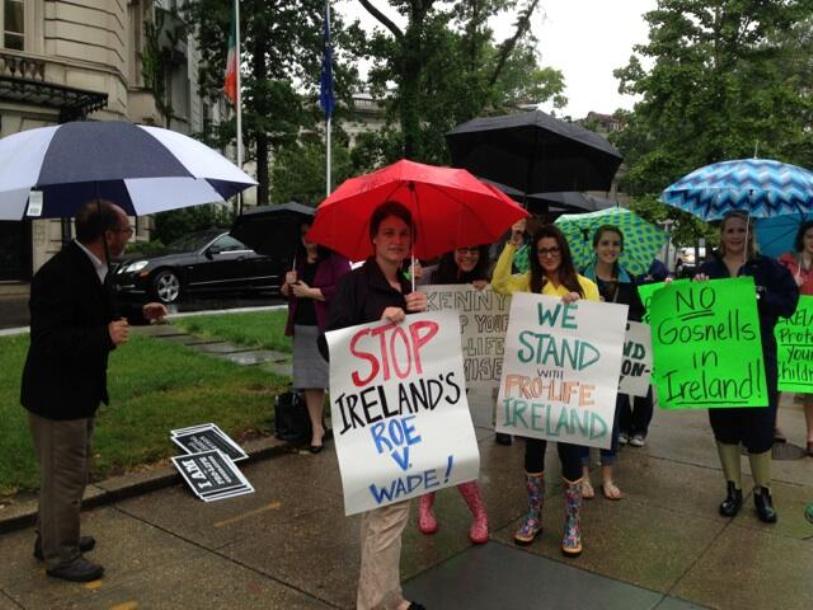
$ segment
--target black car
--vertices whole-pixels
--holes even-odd
[[[213,292],[259,290],[278,291],[284,277],[285,261],[258,254],[222,229],[214,229],[188,235],[170,244],[165,253],[156,256],[131,258],[122,262],[117,268],[113,277],[117,292],[123,295],[145,295],[165,303],[173,303],[187,293],[209,291]]]

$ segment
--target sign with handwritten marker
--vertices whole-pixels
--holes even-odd
[[[468,401],[471,408],[480,411],[485,411],[485,415],[490,422],[502,372],[505,334],[508,324],[511,296],[495,293],[489,286],[481,291],[469,285],[427,285],[420,288],[427,296],[427,311],[455,311],[460,318],[461,338]]]
[[[624,344],[619,391],[628,395],[645,397],[648,393],[651,378],[652,356],[651,334],[649,325],[628,320]]]
[[[400,324],[377,322],[325,333],[330,353],[330,389],[332,421],[347,516],[476,479],[479,472],[479,451],[467,402],[458,316],[450,311],[410,315]]]
[[[780,318],[775,328],[775,336],[777,343],[778,377],[778,386],[781,391],[797,392],[813,394],[813,296],[801,296],[795,314],[788,319]]]
[[[637,285],[637,290],[645,311],[643,318],[644,323],[649,322],[649,311],[651,304],[653,295],[659,290],[668,285],[681,285],[692,281],[687,279],[680,279],[669,282],[660,282],[641,284]]]
[[[611,446],[613,421],[620,374],[628,309],[627,305],[580,300],[570,304],[563,303],[561,298],[524,293],[513,294],[497,410],[497,431],[522,436],[607,448]]]
[[[650,308],[654,361],[654,377],[660,406],[665,409],[688,409],[767,406],[768,399],[754,281],[751,277],[736,278],[672,284],[654,293]]]

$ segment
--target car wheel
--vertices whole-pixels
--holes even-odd
[[[163,303],[167,304],[176,302],[180,295],[181,290],[179,277],[173,271],[165,269],[156,274],[152,282],[152,287],[153,293],[157,299]]]

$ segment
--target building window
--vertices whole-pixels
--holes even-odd
[[[5,48],[24,51],[24,20],[25,4],[24,0],[0,0],[3,5],[3,9],[0,15],[0,24],[1,46]]]

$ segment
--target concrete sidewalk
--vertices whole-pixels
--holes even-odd
[[[750,494],[740,515],[731,521],[718,516],[716,508],[725,490],[705,412],[657,413],[645,449],[623,448],[619,459],[617,479],[627,498],[617,503],[598,498],[587,503],[583,515],[585,552],[579,559],[565,560],[559,550],[562,522],[562,503],[555,450],[549,451],[544,535],[530,547],[520,550],[510,539],[525,506],[522,479],[523,445],[497,446],[489,429],[477,428],[482,458],[481,480],[492,526],[492,542],[475,548],[467,540],[469,516],[456,490],[440,492],[435,508],[442,528],[434,537],[421,536],[414,524],[416,507],[405,537],[402,566],[406,594],[433,609],[526,608],[809,608],[813,599],[813,526],[803,519],[804,504],[813,501],[813,459],[774,462],[774,494],[780,522],[771,527],[756,520]],[[359,556],[358,517],[344,517],[337,462],[331,445],[319,455],[284,453],[243,467],[257,493],[207,505],[196,500],[180,485],[126,499],[84,513],[83,531],[97,536],[98,548],[90,556],[107,567],[106,578],[83,586],[49,579],[31,556],[32,528],[0,535],[0,553],[5,560],[0,576],[0,608],[113,608],[353,608]],[[782,426],[793,443],[801,443],[804,426],[800,408],[786,400],[781,411]]]

